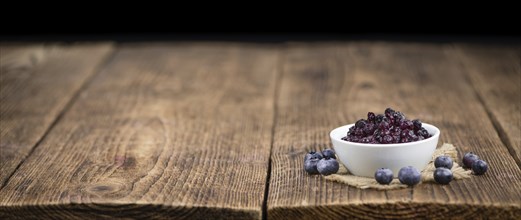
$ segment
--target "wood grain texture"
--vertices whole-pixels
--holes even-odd
[[[514,45],[507,47],[501,47],[462,45],[456,45],[454,54],[457,59],[460,59],[469,76],[470,81],[484,104],[489,114],[503,141],[509,148],[519,167],[521,167],[521,45]]]
[[[194,219],[207,218],[242,219],[261,218],[263,199],[267,176],[269,159],[278,50],[266,45],[262,46],[229,44],[147,44],[121,46],[113,60],[80,95],[77,101],[19,169],[0,193],[0,214],[5,218],[41,218],[78,219],[91,218],[108,219],[113,217],[154,219],[159,218]]]
[[[521,217],[521,171],[501,141],[485,110],[465,76],[465,71],[460,62],[448,56],[444,45],[368,43],[352,43],[348,44],[295,44],[283,54],[282,78],[275,126],[270,185],[267,206],[268,218],[283,219],[400,218],[410,219],[427,218],[459,218],[463,219],[480,218],[514,219]],[[465,180],[453,182],[446,186],[434,184],[424,184],[411,188],[391,191],[361,190],[334,182],[327,181],[319,176],[308,176],[303,169],[303,158],[306,152],[330,147],[329,133],[333,128],[354,122],[365,117],[368,111],[382,112],[388,105],[403,112],[410,118],[419,118],[425,122],[435,125],[441,129],[440,145],[444,142],[454,143],[460,154],[471,150],[489,163],[490,169],[486,175]]]
[[[31,150],[49,128],[54,121],[88,78],[94,74],[96,69],[109,54],[112,50],[112,45],[106,42],[101,44],[65,45],[54,44],[50,45],[19,45],[1,44],[0,50],[0,188],[2,188],[10,175],[14,172],[17,166],[27,157]]]

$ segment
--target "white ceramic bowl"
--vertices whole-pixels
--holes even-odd
[[[330,135],[334,149],[341,162],[345,165],[350,172],[355,175],[374,178],[375,171],[380,168],[388,168],[392,170],[395,177],[397,177],[399,170],[403,167],[408,166],[412,166],[421,171],[428,163],[431,159],[437,145],[440,133],[439,129],[430,124],[422,123],[422,126],[433,136],[424,140],[414,142],[395,144],[370,144],[350,142],[341,140],[342,137],[345,137],[350,127],[354,126],[354,124],[339,127],[331,131]]]

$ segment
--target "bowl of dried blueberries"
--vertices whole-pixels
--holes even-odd
[[[421,171],[428,163],[431,159],[437,145],[440,133],[440,130],[436,127],[426,123],[422,123],[419,119],[411,120],[407,119],[403,113],[387,108],[384,113],[376,115],[372,112],[368,112],[366,119],[360,119],[356,123],[338,127],[330,132],[330,136],[334,149],[340,160],[353,175],[368,177],[374,177],[375,171],[381,168],[387,168],[391,170],[394,177],[397,177],[401,168],[411,166]]]

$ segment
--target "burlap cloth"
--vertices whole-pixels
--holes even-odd
[[[373,178],[361,177],[350,174],[346,168],[340,162],[340,168],[337,174],[333,174],[328,176],[324,176],[325,179],[342,183],[355,187],[363,189],[367,189],[369,188],[381,190],[387,190],[405,188],[409,186],[401,184],[397,178],[393,179],[393,181],[388,185],[384,185],[380,184]],[[465,179],[471,177],[471,171],[463,169],[457,162],[456,164],[456,159],[458,158],[456,148],[452,144],[444,143],[440,148],[436,149],[431,160],[425,168],[421,172],[422,179],[420,183],[430,182],[434,182],[433,173],[435,169],[434,163],[434,159],[439,156],[443,155],[447,155],[451,157],[454,161],[452,169],[454,180]]]

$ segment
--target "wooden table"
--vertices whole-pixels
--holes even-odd
[[[521,45],[494,45],[364,42],[293,43],[271,44],[202,42],[142,43],[107,43],[42,44],[23,44],[1,43],[0,117],[0,219],[42,219],[127,218],[252,219],[433,218],[478,218],[521,219]],[[303,169],[303,157],[307,151],[330,147],[329,130],[356,121],[370,111],[381,112],[388,106],[404,112],[410,118],[419,118],[442,129],[439,146],[445,141],[454,144],[460,154],[472,151],[488,162],[490,170],[483,176],[452,182],[448,185],[423,184],[410,188],[390,191],[362,190],[306,174]]]

